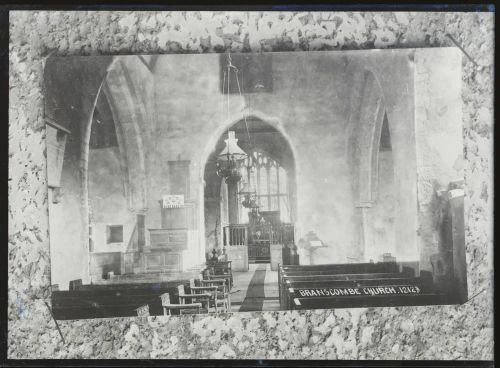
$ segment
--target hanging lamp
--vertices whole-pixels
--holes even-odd
[[[250,173],[252,169],[252,160],[251,156],[248,156],[245,161],[247,170],[247,178],[238,194],[243,196],[244,200],[241,202],[244,207],[249,209],[255,211],[260,207],[257,203],[257,193],[254,185],[252,185],[251,177]]]
[[[238,139],[235,138],[235,131],[228,131],[228,137],[225,141],[226,145],[224,149],[221,151],[217,157],[216,168],[217,175],[224,178],[227,183],[236,183],[240,181],[242,177],[239,168],[239,162],[247,157],[246,153],[239,147],[237,143]]]
[[[235,132],[228,129],[227,134],[227,139],[225,139],[225,148],[218,154],[216,164],[216,172],[218,176],[224,178],[226,183],[236,183],[240,181],[242,176],[239,169],[241,161],[247,158],[247,154],[238,146],[237,142],[238,140],[235,136]],[[226,108],[228,121],[230,120],[229,93],[231,72],[233,72],[239,88],[239,82],[237,74],[237,68],[233,65],[232,65],[230,53],[228,51],[227,58],[227,66],[224,72],[224,78],[222,88],[222,95],[227,91],[227,103]],[[227,77],[227,86],[226,83],[226,75]],[[240,91],[240,97],[241,95],[241,89]]]

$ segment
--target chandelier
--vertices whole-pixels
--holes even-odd
[[[235,138],[235,132],[227,130],[227,139],[225,139],[225,148],[218,154],[216,164],[216,174],[220,177],[224,178],[226,183],[238,183],[241,179],[242,176],[239,169],[241,161],[245,159],[247,155],[237,144],[238,139]],[[229,91],[231,78],[231,74],[233,73],[238,86],[240,96],[241,98],[241,91],[238,76],[238,70],[232,63],[230,54],[228,51],[227,58],[227,66],[224,71],[224,77],[222,87],[222,94],[224,97],[224,92],[227,91],[227,104],[226,108],[227,114],[227,119],[230,120],[229,95]]]
[[[236,183],[240,181],[242,176],[239,169],[240,163],[243,160],[247,157],[246,153],[238,146],[234,131],[228,131],[228,137],[225,141],[226,145],[224,149],[219,154],[217,157],[216,168],[216,172],[218,176],[224,178],[226,183]]]
[[[252,163],[251,165],[252,159],[249,155],[245,160],[247,172],[247,177],[242,186],[238,194],[244,197],[244,199],[241,203],[245,208],[249,209],[253,212],[258,211],[259,206],[257,202],[257,193],[254,185],[252,185],[251,175],[250,174],[252,170]]]
[[[243,207],[247,208],[253,211],[257,210],[260,207],[257,203],[257,195],[256,191],[252,188],[248,182],[244,182],[242,189],[237,193],[245,198],[244,199],[241,203],[242,203]]]
[[[218,176],[224,178],[226,183],[231,183],[236,184],[243,178],[240,169],[242,166],[242,162],[246,160],[248,177],[238,194],[244,197],[243,201],[241,202],[244,207],[249,209],[253,212],[258,212],[259,205],[257,203],[257,194],[250,184],[250,158],[237,144],[238,140],[235,136],[235,132],[227,130],[227,139],[225,139],[225,148],[221,151],[217,157],[216,166],[216,172]],[[228,121],[229,119],[229,93],[231,74],[233,71],[236,82],[238,88],[239,96],[242,97],[242,93],[238,77],[238,69],[232,64],[230,52],[227,53],[227,66],[224,72],[224,77],[222,86],[222,95],[227,88],[227,104],[226,108]],[[245,114],[244,119],[249,143],[252,147],[251,139]]]

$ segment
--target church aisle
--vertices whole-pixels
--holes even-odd
[[[240,312],[251,311],[258,311],[262,310],[263,302],[265,295],[264,293],[265,279],[267,264],[258,264],[254,272],[251,280],[248,286],[246,294],[242,304],[239,310]]]
[[[234,284],[231,297],[232,312],[257,311],[262,311],[279,310],[278,283],[278,278],[277,271],[271,271],[270,264],[249,264],[249,272],[233,272],[233,276]]]
[[[278,277],[278,271],[271,271],[270,264],[267,264],[267,270],[265,280],[264,290],[265,298],[263,301],[263,305],[262,310],[267,311],[275,311],[280,310],[279,300]]]

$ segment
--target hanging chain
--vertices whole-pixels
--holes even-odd
[[[237,67],[232,64],[231,55],[228,49],[227,58],[227,91],[226,89],[227,97],[227,119],[229,122],[230,116],[229,102],[230,98],[230,79],[231,69],[234,69],[235,76],[238,89],[239,98],[243,98],[241,87],[238,75],[239,71]],[[247,119],[245,110],[243,117],[250,147],[250,152],[253,153],[253,147],[254,147],[249,131]],[[249,158],[247,158],[248,162],[247,171],[248,179],[248,183],[250,186],[250,169],[251,171],[250,163],[250,159],[251,155],[248,155]],[[226,81],[226,72],[224,72],[223,87],[222,92],[224,95],[224,88]],[[228,149],[227,155],[229,163],[230,158],[230,154]],[[256,187],[257,189],[256,183],[254,183],[254,191],[256,195]],[[227,132],[229,139],[229,126]],[[255,182],[255,175],[253,178]],[[246,111],[246,104],[245,109]]]
[[[246,118],[246,111],[244,111],[244,120],[248,137],[251,149],[253,148],[253,146],[249,132],[248,125]],[[238,88],[239,96],[242,97],[242,94],[238,76],[239,69],[235,68],[235,72],[237,84]]]
[[[224,113],[224,97],[226,76],[226,72],[223,68],[223,74],[222,93],[222,101],[221,105],[220,114],[221,118],[223,117]],[[221,168],[219,163],[217,159],[216,161],[217,173],[217,175],[221,175],[219,171]]]
[[[228,77],[227,84],[227,121],[229,122],[230,117],[229,108],[229,103],[230,85],[230,71],[231,59],[229,51],[228,52],[228,60],[227,73]],[[229,125],[228,127],[228,139],[229,137]]]
[[[223,117],[224,111],[224,98],[225,86],[226,76],[226,72],[227,71],[223,70],[223,78],[222,91],[222,95],[221,112],[221,118]]]
[[[249,133],[248,123],[246,117],[246,111],[244,111],[244,116],[243,114],[247,134],[249,142],[250,148],[250,153],[248,156],[250,157],[254,150],[253,149],[253,145],[251,137]],[[240,97],[243,98],[240,84],[238,76],[239,71],[236,67],[232,66],[235,70],[235,74],[237,83],[238,91]],[[247,171],[247,177],[248,185],[250,185],[250,176],[251,178],[250,172],[251,168],[250,163],[250,158],[247,158],[248,162]],[[256,189],[256,181],[254,184],[254,192]]]

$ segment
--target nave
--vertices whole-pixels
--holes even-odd
[[[232,312],[267,311],[279,310],[278,272],[271,270],[270,264],[249,264],[249,272],[234,272],[234,284],[232,297]]]

